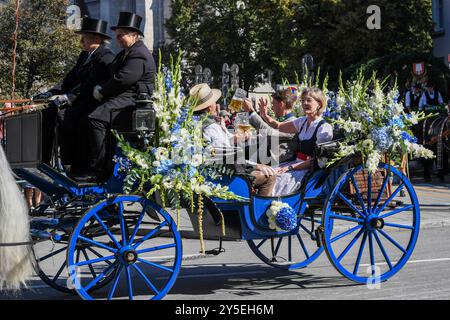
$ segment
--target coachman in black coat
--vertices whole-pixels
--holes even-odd
[[[79,120],[88,114],[100,104],[92,95],[94,87],[109,77],[108,69],[113,60],[115,55],[108,46],[106,40],[111,38],[106,34],[107,26],[107,22],[101,20],[89,18],[84,18],[81,30],[76,33],[82,34],[82,43],[86,41],[86,37],[89,37],[89,44],[94,46],[95,50],[90,52],[85,50],[81,52],[75,65],[60,84],[48,91],[45,95],[57,96],[60,101],[64,103],[65,108],[58,111],[58,113],[56,107],[50,107],[44,111],[44,134],[43,141],[48,144],[44,148],[44,162],[49,163],[53,138],[54,119],[57,112],[58,132],[58,140],[63,164],[68,165],[72,165],[72,169],[77,169],[81,167],[87,167],[87,155],[83,155],[80,151]]]
[[[140,39],[138,39],[137,34],[143,35],[139,28],[142,18],[132,13],[122,12],[120,14],[118,26],[110,28],[116,31],[116,36],[120,45],[124,47],[122,42],[124,37],[137,40],[117,55],[110,67],[110,76],[108,80],[102,83],[94,89],[94,96],[102,102],[86,119],[87,123],[90,160],[90,168],[99,178],[106,178],[108,173],[103,170],[108,167],[111,147],[109,134],[112,125],[131,126],[131,117],[132,111],[135,107],[137,98],[140,94],[147,94],[152,97],[154,88],[156,69],[155,61],[150,51]]]

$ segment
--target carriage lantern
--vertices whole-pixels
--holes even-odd
[[[137,101],[137,107],[133,114],[133,128],[132,126],[133,131],[155,132],[156,123],[156,115],[149,94],[140,94]]]

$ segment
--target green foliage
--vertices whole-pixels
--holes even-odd
[[[240,77],[244,80],[246,89],[255,83],[255,75],[262,73],[266,69],[275,70],[274,81],[280,83],[283,78],[295,79],[295,71],[301,71],[301,57],[308,52],[314,57],[316,67],[321,67],[322,73],[330,76],[330,87],[337,83],[339,72],[351,65],[363,63],[375,58],[389,54],[414,51],[430,52],[432,45],[431,33],[432,27],[431,1],[413,0],[394,1],[386,0],[253,0],[242,1],[246,7],[238,9],[235,0],[172,0],[172,16],[166,23],[170,36],[174,41],[171,46],[186,51],[185,59],[191,67],[200,64],[211,69],[216,78],[216,86],[220,81],[222,63],[237,63],[240,68]],[[369,30],[366,23],[370,15],[365,12],[369,5],[378,5],[381,9],[381,30]]]
[[[67,17],[65,11],[68,5],[68,0],[28,0],[21,1],[17,53],[16,84],[16,97],[29,97],[43,88],[53,85],[62,79],[63,77],[73,65],[80,51],[78,43],[79,39],[73,32],[66,27],[65,22]],[[0,69],[1,97],[10,97],[12,82],[12,63],[13,33],[15,29],[15,1],[11,1],[0,7]]]
[[[291,58],[300,48],[293,22],[295,14],[295,4],[300,1],[280,0],[272,0],[266,1],[252,0],[244,1],[245,7],[238,8],[235,0],[198,0],[194,1],[172,0],[172,17],[167,21],[166,26],[171,37],[174,41],[173,47],[180,48],[186,53],[185,59],[192,65],[200,64],[211,69],[214,75],[220,75],[223,63],[237,63],[241,70],[239,76],[244,82],[246,88],[254,83],[255,75],[262,73],[266,68],[271,68],[292,78],[294,69],[299,68],[299,60]],[[292,68],[292,62],[296,62],[296,67]],[[280,80],[281,76],[275,75]]]
[[[413,78],[412,67],[413,63],[424,62],[427,73],[424,79],[429,78],[435,83],[436,87],[442,94],[445,100],[450,84],[450,71],[442,59],[436,58],[430,53],[412,52],[390,54],[379,58],[369,60],[369,61],[363,64],[352,65],[344,71],[344,78],[354,78],[359,70],[362,70],[367,77],[375,71],[380,77],[385,77],[392,75],[397,78],[400,90],[406,90],[410,86],[410,82]]]

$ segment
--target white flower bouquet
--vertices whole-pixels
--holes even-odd
[[[175,63],[172,58],[168,69],[159,65],[153,98],[153,107],[156,112],[157,121],[156,125],[157,129],[151,141],[146,141],[144,149],[132,146],[122,137],[116,133],[117,138],[124,157],[115,158],[120,165],[121,170],[126,172],[124,193],[143,193],[150,198],[157,190],[161,198],[163,207],[176,207],[178,214],[178,224],[182,197],[190,202],[191,211],[194,212],[194,195],[197,195],[197,208],[199,212],[199,224],[201,230],[202,196],[212,196],[224,199],[244,200],[227,189],[229,188],[210,181],[211,172],[205,161],[206,153],[202,133],[202,119],[198,119],[193,116],[193,111],[196,101],[184,96],[181,89],[181,72],[180,67],[181,53]],[[202,230],[200,236],[202,240]]]
[[[403,106],[398,100],[399,93],[396,86],[390,90],[386,90],[385,81],[379,81],[374,74],[371,79],[365,79],[361,72],[355,81],[347,83],[345,88],[341,80],[337,94],[329,94],[328,107],[325,115],[334,126],[343,132],[344,138],[340,141],[338,150],[334,157],[328,161],[327,166],[329,166],[345,157],[353,155],[361,155],[364,164],[371,173],[375,172],[384,154],[397,164],[401,163],[401,159],[404,154],[409,154],[417,158],[434,158],[433,153],[419,144],[411,131],[411,127],[428,116],[421,112],[408,114],[404,113]]]

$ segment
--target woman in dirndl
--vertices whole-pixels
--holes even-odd
[[[284,133],[294,133],[298,134],[300,145],[296,160],[281,164],[276,170],[277,173],[276,182],[272,192],[272,196],[279,196],[291,194],[299,189],[304,177],[313,164],[313,159],[315,146],[332,140],[333,136],[333,127],[322,118],[322,114],[326,108],[327,102],[326,97],[320,89],[316,88],[307,88],[302,91],[301,96],[301,103],[305,116],[288,122],[280,123],[268,116],[266,106],[260,106],[260,112],[263,118],[273,127]]]

